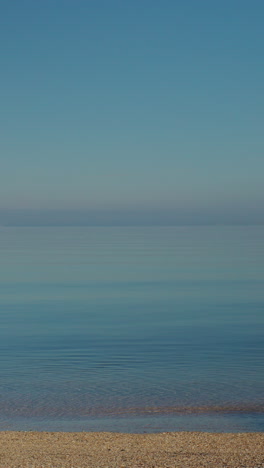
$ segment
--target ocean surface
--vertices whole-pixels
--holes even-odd
[[[203,226],[183,227],[0,227],[0,430],[36,430],[154,432],[186,430],[195,431],[239,432],[264,431],[264,226]]]

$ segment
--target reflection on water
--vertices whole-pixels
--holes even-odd
[[[146,426],[150,432],[157,427],[166,430],[165,426],[197,431],[207,423],[207,430],[263,430],[263,340],[264,270],[263,227],[88,228],[3,228],[0,232],[0,344],[1,356],[0,405],[1,427],[76,430],[91,429],[110,430],[118,425],[132,427],[137,431]]]

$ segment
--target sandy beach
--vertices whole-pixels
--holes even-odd
[[[89,433],[34,432],[0,432],[0,468],[113,468],[139,467],[158,468],[212,467],[239,468],[264,468],[264,433],[256,433],[224,434],[192,432],[177,432],[154,434]]]

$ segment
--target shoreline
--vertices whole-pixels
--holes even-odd
[[[146,434],[136,434],[109,432],[38,432],[0,431],[0,468],[119,468],[136,468],[140,467],[153,468],[197,468],[201,467],[238,468],[264,468],[264,433],[219,433],[197,432],[169,432]]]

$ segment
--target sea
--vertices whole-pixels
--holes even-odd
[[[242,226],[102,227],[0,227],[0,430],[39,431],[104,431],[144,433],[180,431],[235,432],[262,432],[264,426],[264,226]]]

